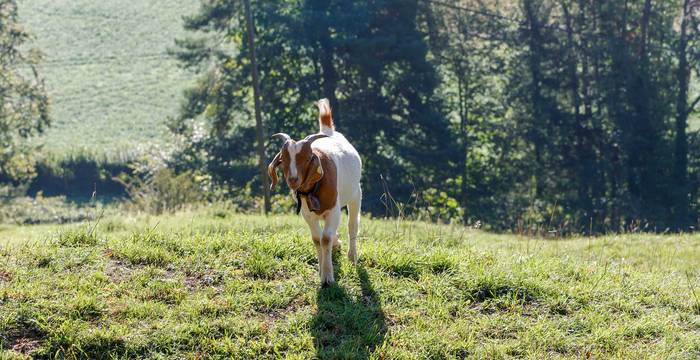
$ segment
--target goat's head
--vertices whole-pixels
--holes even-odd
[[[277,167],[282,165],[283,174],[288,186],[292,190],[308,190],[317,182],[321,180],[324,174],[319,157],[312,150],[311,145],[315,140],[327,136],[322,134],[313,135],[299,141],[295,141],[288,135],[284,133],[279,133],[272,136],[284,141],[281,149],[268,166],[268,174],[271,179],[270,189],[272,190],[276,185],[278,181],[277,172]]]

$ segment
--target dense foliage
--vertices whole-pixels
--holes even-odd
[[[613,1],[604,3],[573,0],[520,0],[500,4],[483,1],[307,1],[259,2],[254,4],[266,134],[283,130],[298,138],[316,130],[312,101],[327,96],[333,105],[337,127],[354,143],[365,159],[365,208],[377,214],[393,213],[395,200],[402,212],[418,211],[437,202],[447,204],[446,216],[461,215],[467,224],[482,220],[493,227],[547,226],[565,231],[607,231],[641,226],[651,230],[684,229],[696,222],[698,206],[698,171],[693,132],[688,133],[687,121],[697,104],[690,81],[698,69],[698,4],[688,1],[637,2]],[[201,70],[200,84],[186,93],[187,101],[170,127],[184,138],[177,164],[183,168],[205,169],[219,184],[234,192],[255,181],[250,79],[241,4],[223,1],[204,1],[198,13],[186,19],[186,27],[199,35],[178,41],[178,56],[184,65]],[[272,141],[267,146],[270,156],[280,146]]]
[[[390,191],[406,194],[415,188],[446,185],[454,166],[448,159],[454,139],[449,130],[449,119],[445,116],[435,90],[439,84],[438,72],[427,59],[428,48],[422,33],[417,30],[417,3],[407,7],[402,2],[379,4],[340,2],[331,4],[324,1],[299,4],[288,2],[264,2],[256,4],[255,17],[258,27],[258,54],[267,134],[284,130],[298,138],[317,130],[313,101],[329,96],[334,109],[334,118],[338,128],[353,140],[361,154],[375,154],[365,158],[365,186],[367,207],[377,210],[381,207],[380,196],[389,183]],[[242,187],[254,177],[252,150],[254,145],[252,124],[249,120],[251,99],[247,47],[244,40],[240,4],[227,2],[206,2],[198,15],[188,18],[186,27],[213,33],[210,38],[180,41],[181,51],[179,56],[187,66],[208,65],[199,86],[186,94],[188,100],[180,117],[171,124],[176,133],[189,135],[186,140],[187,149],[181,154],[186,165],[203,166],[220,182],[233,187]],[[272,142],[267,146],[270,154],[278,149],[279,144]],[[189,120],[203,114],[206,123]],[[374,54],[371,58],[355,56],[359,53]],[[329,19],[327,13],[343,14]],[[434,162],[435,156],[444,160]],[[354,14],[367,14],[359,18]],[[400,19],[415,19],[407,22]]]

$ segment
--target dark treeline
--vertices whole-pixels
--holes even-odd
[[[685,229],[698,223],[699,134],[687,126],[699,101],[692,85],[700,64],[698,40],[700,4],[689,0],[660,1],[514,0],[509,1],[351,0],[253,1],[265,134],[284,131],[299,139],[317,129],[314,101],[325,96],[331,101],[337,126],[356,146],[364,159],[365,209],[382,216],[392,199],[411,205],[403,211],[418,211],[429,206],[434,216],[461,216],[466,223],[483,222],[497,229],[513,228],[527,224],[546,224],[569,231],[617,231],[640,225],[648,230]],[[238,1],[204,0],[199,12],[184,20],[193,36],[177,40],[176,54],[183,65],[201,73],[197,86],[186,92],[181,114],[169,124],[183,142],[174,167],[207,173],[218,186],[231,192],[260,188],[256,172],[251,80],[242,3]],[[270,159],[280,145],[272,141],[265,145]]]

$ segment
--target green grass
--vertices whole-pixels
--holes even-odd
[[[320,290],[314,249],[303,221],[295,216],[264,217],[234,214],[213,208],[164,216],[126,215],[107,217],[95,224],[7,226],[0,229],[0,342],[4,357],[132,358],[137,357],[168,358],[230,357],[235,358],[466,358],[671,358],[684,359],[700,357],[700,291],[698,263],[700,247],[697,235],[666,236],[639,234],[563,240],[536,240],[507,235],[495,235],[453,226],[363,219],[359,266],[351,266],[342,253],[335,257],[338,286]]]
[[[41,140],[50,152],[67,152],[85,148],[91,152],[132,152],[139,146],[164,143],[166,133],[165,118],[176,114],[183,89],[192,83],[193,76],[178,68],[176,61],[166,54],[166,50],[174,46],[174,39],[183,35],[182,16],[194,13],[198,6],[198,1],[180,0],[156,0],[152,1],[130,0],[114,1],[98,0],[19,0],[20,16],[24,26],[36,36],[32,46],[40,49],[46,55],[40,70],[45,78],[52,105],[53,125]]]

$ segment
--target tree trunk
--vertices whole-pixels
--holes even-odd
[[[542,192],[544,176],[543,153],[544,137],[542,133],[547,120],[543,118],[544,116],[542,109],[543,97],[541,91],[542,76],[540,67],[542,51],[542,41],[539,20],[534,12],[532,0],[524,0],[524,6],[525,14],[528,25],[529,65],[532,84],[531,101],[533,116],[533,122],[530,136],[534,146],[535,158],[535,170],[533,174],[535,181],[535,198],[540,196]]]
[[[664,168],[662,160],[658,158],[659,138],[657,137],[660,119],[653,112],[651,108],[655,90],[653,88],[649,74],[651,58],[648,52],[649,42],[649,31],[652,8],[651,0],[645,0],[641,24],[640,66],[635,69],[635,80],[628,89],[627,95],[637,115],[633,128],[633,140],[641,145],[629,148],[629,152],[633,151],[640,155],[637,157],[639,172],[639,196],[641,203],[639,211],[642,215],[642,219],[648,220],[655,226],[667,226],[670,219],[664,204],[670,197],[668,187],[663,186]]]
[[[574,165],[574,170],[578,175],[578,204],[585,212],[585,219],[590,219],[593,214],[593,208],[591,198],[591,184],[594,177],[593,170],[594,154],[592,153],[591,144],[588,142],[587,131],[581,111],[581,99],[579,93],[578,58],[576,55],[576,46],[574,38],[574,33],[572,17],[566,0],[560,2],[565,19],[567,38],[567,47],[569,55],[567,59],[569,76],[570,91],[573,104],[574,118],[573,130],[576,141],[573,147],[575,153],[573,159],[580,159],[580,164]]]
[[[465,226],[468,221],[468,188],[467,184],[468,170],[467,166],[468,146],[469,146],[467,129],[468,121],[468,111],[465,102],[465,95],[466,91],[464,82],[462,78],[464,74],[463,70],[460,66],[456,66],[456,72],[458,79],[458,99],[459,103],[460,125],[461,154],[460,155],[460,173],[462,177],[460,192],[461,200],[461,206],[464,212],[463,215],[463,222]]]
[[[264,212],[267,216],[271,208],[270,199],[270,192],[265,163],[264,132],[261,116],[260,93],[255,47],[254,32],[254,26],[250,6],[250,0],[244,0],[249,50],[252,69],[253,92],[255,112],[257,146],[259,175],[261,180],[262,188],[264,196]]]
[[[674,164],[675,198],[675,225],[677,230],[681,230],[687,227],[689,223],[688,174],[687,173],[688,153],[687,134],[686,134],[688,114],[688,92],[690,73],[690,68],[688,63],[687,52],[688,39],[687,38],[687,31],[690,0],[684,0],[683,5],[677,54],[678,61],[677,78],[679,91],[677,100],[675,126],[676,131],[674,140],[675,144]]]

